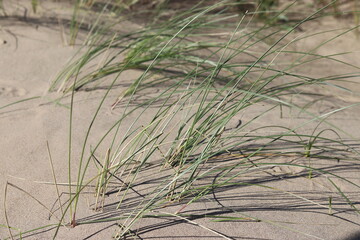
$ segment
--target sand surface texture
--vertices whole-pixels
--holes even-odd
[[[66,3],[43,3],[37,14],[32,13],[30,5],[19,1],[20,7],[14,3],[7,8],[8,17],[0,17],[0,223],[0,239],[51,239],[54,235],[63,211],[68,204],[69,194],[68,157],[70,110],[71,96],[48,91],[51,82],[67,62],[79,49],[78,45],[68,46],[64,39],[66,25],[58,21],[59,16],[71,16],[71,6]],[[234,171],[233,185],[228,185],[209,191],[205,196],[189,206],[185,205],[191,195],[180,201],[166,202],[146,214],[154,216],[141,219],[132,226],[126,239],[244,239],[272,240],[301,239],[360,239],[360,189],[346,181],[318,171],[310,179],[308,168],[283,165],[275,165],[240,174],[247,169],[243,166]],[[121,194],[119,190],[120,182],[111,182],[108,188],[110,193],[105,197],[104,206],[95,211],[94,182],[90,183],[81,194],[76,212],[78,225],[74,227],[69,226],[70,215],[66,215],[64,221],[68,226],[61,226],[56,239],[110,239],[121,230],[124,219],[117,219],[129,213],[144,201],[146,194],[154,190],[168,175],[173,173],[171,169],[162,169],[162,151],[154,154],[128,192],[121,206],[117,208]],[[342,86],[353,92],[337,88],[315,86],[310,90],[323,95],[322,99],[307,106],[307,110],[319,115],[353,104],[353,106],[330,116],[326,121],[336,126],[346,146],[342,150],[352,146],[353,152],[359,151],[360,127],[360,106],[355,105],[360,102],[360,77],[355,77]],[[86,133],[96,110],[107,89],[105,84],[103,88],[99,87],[92,90],[82,89],[75,94],[72,125],[71,182],[75,184],[80,156]],[[126,107],[126,102],[120,103],[112,110],[112,105],[122,91],[136,78],[141,75],[142,70],[130,70],[120,76],[118,85],[109,94],[100,110],[87,141],[85,152],[87,156],[100,139],[119,118]],[[338,157],[338,161],[326,159],[315,159],[311,166],[336,174],[360,186],[360,164],[356,159],[351,161],[334,147],[333,155]],[[340,61],[346,61],[355,66],[360,66],[360,43],[355,34],[350,33],[317,50],[318,54],[329,55],[338,52],[352,52],[336,57]],[[294,127],[313,119],[304,113],[276,108],[253,122],[252,129],[267,125]],[[296,71],[316,77],[320,77],[346,73],[348,69],[335,61],[320,61],[303,65]],[[290,154],[264,154],[257,157],[273,163],[292,163],[306,165],[309,160],[304,156]],[[236,115],[229,123],[229,129],[235,128],[239,120],[244,124],[268,108],[268,103],[264,102]],[[245,159],[248,153],[239,153],[209,159],[203,170],[219,164],[226,166]],[[325,34],[298,42],[299,49],[310,49],[329,37]],[[140,128],[150,122],[160,104],[147,110],[136,123]],[[347,23],[330,18],[320,22],[323,30],[345,27]],[[122,122],[119,131],[124,134],[143,109],[139,108]],[[100,145],[95,154],[102,163],[111,142],[111,137]],[[137,101],[141,101],[161,91],[161,87],[151,86],[139,95]],[[176,132],[173,127],[180,123],[182,114],[174,116],[168,127],[170,136]],[[299,104],[312,102],[312,95],[297,95],[293,100]],[[319,122],[314,122],[297,129],[311,134]],[[97,170],[92,159],[86,179],[90,179]],[[220,176],[215,173],[195,184],[209,183]],[[215,216],[227,216],[227,221],[214,222]],[[54,169],[60,195],[57,194],[52,169]],[[309,23],[306,30],[309,35],[316,24]],[[272,129],[260,130],[256,134],[268,134]],[[337,138],[336,134],[329,131],[324,134]],[[50,163],[47,143],[50,150],[53,168]],[[346,197],[340,194],[335,186],[339,187]],[[80,31],[79,39],[87,35]],[[111,217],[115,220],[101,222]],[[142,26],[132,23],[134,28]],[[325,124],[321,129],[330,128]],[[59,208],[59,198],[63,209]],[[36,231],[26,232],[38,228]]]

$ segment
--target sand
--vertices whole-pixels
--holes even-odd
[[[29,4],[8,6],[8,17],[0,18],[0,163],[0,240],[10,237],[6,224],[15,227],[10,231],[15,234],[39,227],[58,223],[57,219],[61,214],[57,201],[57,195],[47,149],[49,143],[58,184],[66,184],[68,180],[69,109],[55,103],[61,94],[47,91],[54,77],[77,51],[80,46],[68,46],[64,40],[63,26],[55,19],[60,16],[68,16],[72,13],[66,4],[45,3],[36,15],[31,12]],[[329,183],[325,175],[318,176],[315,180],[306,178],[307,173],[300,169],[283,166],[273,168],[267,171],[243,177],[239,180],[254,181],[278,189],[278,191],[254,186],[232,187],[218,189],[208,196],[181,211],[187,214],[206,214],[210,217],[193,217],[187,221],[177,217],[147,218],[138,222],[131,230],[136,233],[135,239],[222,239],[221,234],[231,239],[360,239],[360,215],[354,211]],[[73,168],[76,169],[86,131],[99,102],[106,92],[103,88],[91,91],[79,91],[75,97],[72,145]],[[94,195],[90,191],[81,197],[77,218],[79,222],[89,220],[100,220],[104,217],[117,217],[126,212],[125,206],[141,201],[141,194],[153,188],[156,181],[150,182],[158,172],[154,167],[143,172],[143,183],[135,187],[139,194],[134,191],[130,193],[131,199],[120,209],[116,209],[116,199],[109,198],[103,211],[94,211],[90,205],[94,202]],[[111,92],[94,125],[88,142],[89,146],[96,144],[100,136],[105,133],[121,113],[121,105],[111,112],[111,105],[123,88],[142,72],[134,70],[121,77],[124,86],[119,86],[115,92]],[[110,239],[119,229],[119,221],[80,225],[73,228],[61,226],[57,239]],[[322,54],[350,51],[354,53],[338,57],[339,60],[346,60],[356,66],[360,65],[359,49],[360,45],[357,37],[351,33],[318,50]],[[311,105],[311,111],[321,114],[333,108],[358,103],[360,98],[356,93],[350,94],[334,88],[322,93],[327,96],[321,103]],[[345,131],[351,133],[354,139],[360,139],[360,108],[356,106],[331,117],[329,121]],[[360,163],[339,162],[321,162],[323,167],[360,184]],[[257,127],[266,124],[280,124],[295,125],[309,120],[309,116],[286,113],[281,120],[277,111],[268,114],[255,123]],[[347,69],[335,62],[303,65],[299,71],[318,76],[346,73]],[[342,181],[334,180],[359,208],[360,190]],[[253,217],[236,221],[212,222],[210,216],[220,214],[235,216],[234,211]],[[22,236],[26,239],[51,239],[55,230],[53,226]],[[326,38],[326,34],[299,43],[299,48],[311,49]],[[173,213],[182,208],[184,203],[180,202],[163,209],[158,209],[151,214]],[[339,27],[340,21],[328,18],[321,22],[322,30]],[[250,110],[242,117],[243,122],[262,111],[262,106]],[[351,79],[356,83],[348,83],[344,86],[355,92],[359,90],[360,78]],[[67,201],[68,187],[60,185],[61,201]],[[332,196],[333,214],[329,215],[328,202]],[[60,102],[69,106],[70,97],[66,96]],[[132,123],[124,122],[121,129],[126,129]],[[105,156],[106,149],[105,144],[99,150]],[[142,122],[146,123],[151,116],[144,116]],[[25,99],[29,100],[17,104],[8,105]],[[307,197],[307,202],[295,196]],[[307,126],[305,130],[310,131],[314,126]],[[308,32],[315,31],[310,24]],[[359,142],[351,140],[356,148]],[[290,161],[286,158],[273,161]],[[47,208],[55,214],[51,217]],[[340,22],[344,27],[349,22]],[[301,99],[298,101],[308,101],[312,99]],[[305,159],[295,159],[301,163]],[[77,176],[73,170],[73,180]],[[26,18],[24,9],[28,9]]]

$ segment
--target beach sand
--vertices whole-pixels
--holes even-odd
[[[11,237],[6,225],[12,226],[11,232],[14,236],[22,231],[24,239],[51,239],[61,214],[47,148],[48,143],[63,205],[67,202],[69,191],[67,185],[68,179],[69,108],[70,96],[62,97],[62,93],[48,92],[51,81],[67,62],[79,49],[79,45],[69,46],[64,42],[64,27],[56,20],[58,16],[71,16],[71,8],[65,4],[45,3],[36,15],[31,12],[31,5],[23,5],[29,11],[25,19],[23,7],[8,7],[8,17],[0,17],[0,160],[0,240]],[[179,210],[185,214],[193,214],[188,220],[173,216],[158,218],[143,218],[132,227],[133,239],[222,239],[222,234],[232,239],[340,239],[360,239],[360,217],[330,183],[326,174],[319,174],[312,179],[308,179],[308,171],[294,167],[278,166],[251,175],[239,176],[237,180],[266,185],[271,188],[252,186],[232,186],[217,189],[192,205],[185,207],[183,202],[176,202],[161,209],[154,210],[151,214],[174,213]],[[142,200],[142,196],[156,186],[157,181],[153,176],[159,176],[157,165],[159,160],[154,160],[154,166],[144,170],[141,180],[129,193],[128,199],[120,209],[116,209],[118,200],[115,196],[107,198],[104,210],[93,211],[94,196],[93,189],[89,187],[80,198],[77,213],[77,222],[98,221],[106,217],[118,217],[125,213],[127,206],[134,206]],[[86,131],[106,89],[98,89],[91,91],[80,91],[75,94],[72,140],[72,168],[76,170]],[[122,84],[110,93],[93,126],[86,148],[95,145],[99,139],[116,121],[122,110],[121,104],[111,112],[111,105],[123,89],[142,72],[138,70],[130,70],[119,79]],[[121,227],[118,220],[101,223],[90,223],[73,227],[60,227],[57,239],[110,239]],[[337,108],[360,102],[360,77],[352,79],[355,83],[348,83],[344,85],[356,93],[350,93],[334,88],[328,88],[322,92],[325,96],[324,100],[310,106],[311,111],[322,114]],[[344,135],[344,140],[352,143],[359,150],[358,143],[353,139],[360,139],[360,106],[354,106],[330,117],[328,121],[353,136]],[[356,66],[360,66],[360,43],[354,33],[335,40],[328,46],[319,49],[318,54],[330,54],[338,52],[354,52],[337,58],[347,61]],[[355,162],[317,160],[316,164],[324,170],[329,170],[360,185],[360,164]],[[311,119],[310,116],[293,114],[286,110],[283,117],[278,110],[268,113],[256,122],[254,126],[273,125],[295,126]],[[302,66],[299,71],[315,77],[345,73],[347,69],[334,62],[326,61]],[[331,178],[359,208],[360,190],[343,181]],[[302,41],[298,44],[299,48],[310,49],[326,39],[327,34]],[[244,122],[264,110],[264,106],[257,106],[238,117]],[[306,159],[290,156],[268,156],[275,162],[298,161],[303,164]],[[213,222],[211,216],[220,215],[244,217],[235,221]],[[339,27],[338,21],[330,18],[321,22],[323,30]],[[107,150],[105,141],[98,150],[104,156]],[[316,124],[306,126],[303,131],[311,132]],[[144,124],[151,119],[151,114],[140,119]],[[25,231],[49,225],[50,226],[31,233]],[[121,128],[125,130],[132,123],[124,122]],[[332,214],[329,214],[329,201],[332,197]],[[76,181],[77,172],[72,170],[72,180]],[[297,101],[312,101],[308,96]],[[310,24],[307,31],[313,31]],[[87,34],[81,32],[79,38]],[[155,87],[146,91],[156,91]],[[315,91],[324,89],[320,86]]]

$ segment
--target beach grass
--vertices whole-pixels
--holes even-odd
[[[330,200],[327,206],[310,199],[256,180],[260,174],[269,175],[272,168],[285,167],[302,169],[291,175],[311,181],[320,176],[325,176],[331,186],[355,213],[359,214],[358,208],[337,183],[336,178],[357,191],[360,185],[318,165],[321,160],[335,164],[340,162],[357,162],[360,154],[343,137],[353,139],[351,135],[327,120],[332,116],[358,105],[358,103],[349,104],[319,114],[307,108],[317,100],[310,100],[305,104],[296,100],[315,95],[311,90],[314,86],[352,92],[337,83],[358,76],[358,67],[337,59],[342,53],[323,55],[316,53],[317,49],[346,34],[357,30],[357,26],[334,33],[334,37],[323,42],[307,52],[293,50],[292,45],[313,35],[295,34],[302,25],[320,18],[333,7],[336,1],[330,2],[309,14],[300,21],[279,23],[279,19],[296,6],[295,1],[279,9],[271,11],[275,1],[268,1],[256,6],[255,12],[234,13],[233,9],[242,4],[242,1],[219,1],[210,7],[200,0],[198,4],[163,21],[158,20],[139,30],[102,36],[97,32],[84,47],[85,51],[70,61],[53,81],[49,91],[59,91],[71,96],[69,120],[68,161],[69,198],[63,209],[58,225],[54,225],[54,239],[66,221],[71,228],[83,224],[111,221],[118,221],[120,227],[114,235],[115,240],[132,234],[134,225],[142,219],[151,218],[173,217],[194,223],[206,230],[214,233],[212,229],[191,220],[191,215],[183,214],[183,210],[209,196],[212,192],[231,187],[240,191],[241,187],[249,186],[283,193],[322,208],[332,214],[338,210],[334,209],[332,196],[324,196]],[[77,107],[74,99],[79,91],[85,88],[89,91],[96,90],[100,86],[106,89],[89,123],[78,162],[78,169],[73,169],[72,130],[77,127],[73,124],[73,112]],[[105,205],[109,196],[116,200],[116,209],[124,209],[119,216],[92,220],[78,220],[77,213],[82,192],[91,187],[95,194],[93,206],[94,211],[106,211]],[[351,68],[354,72],[333,76],[313,77],[296,71],[320,60],[333,61]],[[94,125],[104,108],[109,108],[119,117],[103,136],[99,136],[96,146],[88,146]],[[260,221],[313,237],[307,233],[286,227],[278,223],[245,214],[230,208],[231,215],[218,214],[207,217],[216,222],[245,220]],[[127,203],[134,194],[134,187],[142,183],[150,168],[158,180],[131,205]],[[141,70],[141,74],[121,93],[116,86],[121,76],[134,69]],[[83,1],[78,0],[75,4],[71,28],[70,44],[75,44],[78,28],[78,12]],[[307,119],[288,126],[282,120],[284,115],[291,111],[304,115]],[[163,208],[179,203],[183,206],[174,212],[166,212]],[[279,119],[273,122],[258,121],[275,113]],[[158,90],[139,102],[138,98],[150,89]],[[110,107],[104,103],[109,101],[110,93],[117,93]],[[231,239],[224,233],[215,232],[220,238]],[[253,181],[243,181],[242,176],[253,176]],[[131,123],[127,129],[122,128],[125,122]],[[89,176],[93,167],[97,171]],[[77,179],[70,177],[76,172]],[[104,147],[105,140],[111,143]],[[256,114],[247,114],[254,110]],[[290,160],[277,161],[285,158]]]

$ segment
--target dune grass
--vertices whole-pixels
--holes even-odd
[[[337,211],[333,206],[333,197],[329,196],[329,204],[325,205],[291,192],[257,181],[257,176],[263,174],[268,175],[272,168],[282,166],[302,169],[291,176],[304,177],[309,181],[323,175],[354,212],[359,213],[358,207],[333,179],[340,180],[357,191],[360,186],[355,182],[318,166],[319,161],[327,161],[335,165],[339,162],[358,162],[359,154],[355,148],[341,137],[351,138],[351,134],[345,132],[327,120],[332,115],[358,105],[357,103],[330,110],[322,114],[314,113],[293,99],[315,94],[307,90],[314,86],[342,88],[332,81],[342,81],[358,75],[358,67],[338,60],[335,55],[324,56],[316,53],[316,49],[357,28],[347,29],[308,52],[291,50],[291,45],[313,35],[292,35],[301,25],[317,18],[336,1],[330,3],[315,11],[302,20],[291,25],[284,23],[285,28],[279,28],[278,18],[294,7],[295,1],[270,17],[269,21],[256,23],[253,13],[241,15],[228,11],[239,3],[232,1],[220,1],[212,6],[198,5],[165,21],[150,25],[141,30],[124,34],[116,34],[107,39],[96,36],[83,55],[72,60],[53,82],[50,90],[58,90],[71,95],[69,146],[69,183],[73,182],[72,173],[77,172],[76,186],[69,185],[69,199],[63,209],[59,222],[54,231],[54,239],[67,220],[70,227],[84,224],[117,221],[120,227],[114,238],[119,239],[133,233],[134,224],[144,218],[174,217],[191,222],[226,239],[231,239],[224,233],[219,233],[191,220],[191,216],[181,211],[207,197],[213,192],[226,187],[238,188],[251,186],[283,193],[327,210],[331,214]],[[75,96],[82,88],[95,89],[104,85],[106,90],[89,124],[77,168],[72,169],[72,129],[76,127],[72,122]],[[116,202],[120,214],[116,217],[88,220],[77,219],[79,200],[84,190],[93,186],[95,196],[93,206],[94,211],[106,211],[106,202],[109,196]],[[355,70],[348,74],[316,78],[295,72],[299,68],[319,59],[338,62]],[[89,146],[88,140],[103,108],[111,108],[119,117],[94,146]],[[218,214],[207,217],[219,222],[243,220],[261,221],[305,235],[309,235],[276,222],[247,215],[230,208],[231,215]],[[116,92],[119,77],[131,69],[143,70],[141,75],[113,100],[113,106],[104,105],[111,92]],[[142,184],[149,171],[158,178],[146,192],[137,194],[138,201],[131,202],[135,187]],[[307,120],[288,126],[280,120],[288,109],[307,115]],[[135,99],[147,89],[159,89],[158,93],[149,95],[148,99],[139,102]],[[278,122],[269,122],[260,126],[258,121],[274,113],[279,117]],[[179,204],[183,205],[175,212],[167,212],[162,208]],[[260,107],[262,111],[248,117],[247,113]],[[254,181],[243,181],[242,176],[253,176]],[[132,122],[129,128],[123,129],[123,122]],[[110,141],[103,153],[105,139]],[[96,168],[97,172],[90,176],[91,168]],[[303,127],[310,127],[312,131],[305,131]],[[110,51],[111,55],[104,57]],[[284,158],[289,160],[277,161]]]

